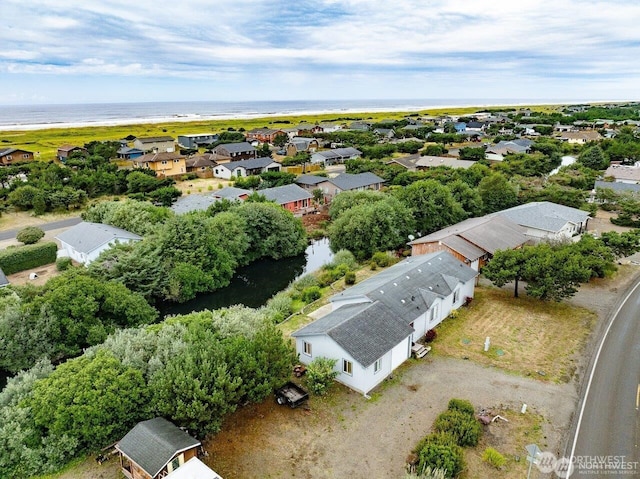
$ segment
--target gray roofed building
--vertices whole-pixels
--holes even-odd
[[[493,146],[489,146],[486,150],[487,153],[501,154],[502,155],[513,153],[529,153],[533,144],[533,141],[526,139],[514,139],[516,140],[501,141]]]
[[[161,142],[171,142],[175,141],[173,137],[169,136],[159,136],[155,137],[140,137],[136,138],[136,140],[143,144]]]
[[[319,151],[314,153],[311,158],[311,163],[322,163],[326,165],[330,165],[336,163],[343,162],[350,159],[360,158],[363,152],[351,147],[346,148],[335,148],[335,149]]]
[[[385,181],[385,180],[370,172],[363,172],[365,173],[353,174],[344,173],[328,180],[342,191],[346,191],[362,189],[379,189]]]
[[[277,187],[269,188],[257,191],[266,197],[268,201],[273,201],[281,205],[285,205],[294,202],[313,199],[313,196],[308,191],[295,184],[290,184]]]
[[[252,191],[250,190],[229,186],[213,192],[211,196],[224,199],[233,200],[245,199],[247,196],[251,195]]]
[[[314,186],[329,180],[329,178],[323,176],[303,174],[294,180],[297,184],[310,186]]]
[[[420,255],[444,250],[453,254],[476,270],[480,269],[486,260],[498,250],[519,248],[528,242],[529,238],[525,235],[526,229],[504,217],[488,215],[481,217],[468,219],[412,241],[408,244],[412,246],[412,255]]]
[[[243,160],[226,163],[221,163],[216,166],[224,168],[231,170],[238,168],[243,168],[247,170],[253,170],[265,168],[273,163],[277,163],[274,160],[268,157],[262,157],[253,159]]]
[[[322,334],[327,334],[365,368],[372,364],[401,341],[413,333],[413,329],[407,324],[397,319],[389,308],[379,301],[375,302],[345,305],[317,320],[293,334],[294,337],[307,335]]]
[[[405,168],[410,171],[414,171],[417,169],[416,164],[420,158],[420,154],[419,153],[413,154],[400,157],[394,158],[386,162],[387,166],[392,163],[395,163]]]
[[[172,459],[181,453],[197,448],[201,443],[165,419],[160,417],[140,422],[116,444],[116,449],[128,459],[136,464],[153,478],[165,470]]]
[[[179,197],[171,207],[172,211],[177,214],[183,214],[195,211],[203,211],[208,209],[213,204],[220,200],[215,197],[207,195],[193,194]]]
[[[453,168],[460,168],[467,169],[474,165],[477,162],[466,160],[461,160],[457,158],[434,156],[422,156],[414,162],[417,169],[423,169],[437,167],[441,166]]]
[[[504,217],[526,229],[525,234],[537,239],[559,239],[572,236],[586,231],[589,213],[585,211],[545,201],[528,203],[492,214]]]
[[[229,159],[233,161],[244,160],[256,158],[256,150],[249,142],[238,142],[234,143],[227,143],[216,146],[213,151],[216,154],[218,159]]]
[[[87,264],[95,259],[101,252],[117,242],[123,243],[142,240],[142,236],[106,224],[86,222],[81,222],[56,236],[67,255],[80,263]]]
[[[0,287],[3,287],[9,285],[10,283],[7,277],[2,269],[0,267]]]
[[[600,180],[596,180],[594,186],[594,190],[601,189],[610,189],[617,192],[631,192],[635,193],[640,192],[640,184],[634,183],[610,182]]]

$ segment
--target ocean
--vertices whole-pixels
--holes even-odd
[[[414,111],[444,107],[516,105],[567,103],[557,100],[495,99],[416,99],[414,100],[351,100],[311,101],[268,101],[234,102],[228,101],[120,103],[88,104],[17,105],[5,106],[0,105],[0,130],[31,130],[56,127],[102,126],[179,121],[192,121],[237,118],[249,118],[295,114],[299,115],[306,114],[334,113],[338,116],[359,112]]]

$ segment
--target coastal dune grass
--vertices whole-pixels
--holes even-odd
[[[260,127],[267,127],[275,129],[293,127],[300,123],[311,123],[333,121],[343,121],[348,123],[357,119],[376,122],[387,119],[399,120],[409,115],[438,115],[442,114],[463,115],[481,111],[484,107],[460,107],[456,108],[431,109],[418,112],[364,112],[360,113],[344,112],[336,112],[324,114],[276,116],[246,119],[230,119],[169,122],[165,123],[61,128],[52,128],[24,131],[0,131],[0,148],[19,148],[39,153],[39,160],[54,160],[58,146],[65,144],[80,146],[93,141],[119,140],[129,135],[144,137],[170,135],[177,139],[177,135],[210,132],[217,133],[231,129],[236,130],[243,128],[247,130]],[[555,105],[536,105],[527,107],[534,111],[549,112],[559,108]],[[525,106],[516,106],[503,108],[525,108]]]

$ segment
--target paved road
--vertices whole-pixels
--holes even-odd
[[[83,220],[79,217],[73,217],[67,219],[38,225],[34,225],[43,230],[44,231],[48,231],[73,226],[81,222]],[[12,239],[16,237],[16,235],[20,229],[16,229],[14,230],[9,230],[0,232],[0,241],[5,240]]]
[[[596,460],[593,456],[616,456],[603,460],[609,464],[609,469],[580,467],[578,462],[571,478],[618,477],[640,476],[640,294],[640,282],[618,308],[598,350],[592,372],[585,378],[588,382],[585,397],[578,410],[577,431],[569,446],[575,461]],[[619,468],[622,460],[629,469],[625,471]]]

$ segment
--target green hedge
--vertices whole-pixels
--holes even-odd
[[[54,242],[47,242],[7,249],[0,252],[0,267],[6,275],[8,275],[40,266],[56,262],[57,244]]]

